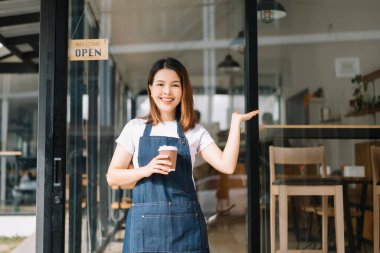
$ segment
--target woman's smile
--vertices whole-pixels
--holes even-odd
[[[167,104],[171,104],[174,100],[174,98],[160,97],[162,98],[160,98],[163,103]]]

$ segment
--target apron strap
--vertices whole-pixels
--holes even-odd
[[[177,133],[180,139],[181,137],[181,139],[185,138],[185,135],[182,129],[182,127],[179,121],[177,119]]]
[[[146,123],[146,124],[143,135],[144,138],[148,138],[150,135],[152,127],[152,123]]]

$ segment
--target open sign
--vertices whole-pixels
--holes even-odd
[[[108,58],[108,39],[84,39],[80,40],[71,40],[69,43],[69,60],[72,61],[76,61],[99,60],[107,60]]]

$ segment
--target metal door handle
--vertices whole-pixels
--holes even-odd
[[[61,172],[61,159],[60,157],[56,157],[54,158],[53,175],[53,185],[58,187],[61,186],[60,174]]]

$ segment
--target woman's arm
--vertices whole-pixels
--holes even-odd
[[[137,181],[145,177],[148,177],[154,173],[164,174],[167,175],[170,171],[170,167],[171,163],[168,159],[168,155],[159,155],[152,159],[150,163],[143,167],[136,169],[127,169],[132,159],[132,154],[126,151],[122,146],[118,144],[115,150],[107,172],[107,181],[110,186],[127,186],[133,188]]]
[[[229,134],[225,147],[223,151],[214,143],[209,145],[200,152],[201,157],[213,167],[217,170],[223,173],[230,174],[234,172],[238,158],[240,142],[240,127],[241,123],[248,120],[257,115],[260,111],[256,110],[245,114],[233,113],[232,116]]]

